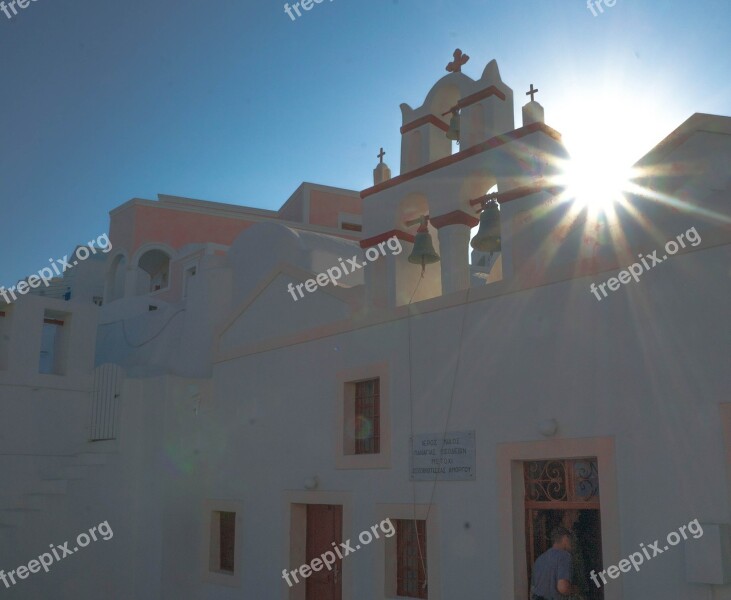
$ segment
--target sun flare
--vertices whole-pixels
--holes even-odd
[[[568,197],[574,202],[577,209],[586,208],[593,213],[612,212],[613,207],[626,201],[625,193],[634,190],[633,180],[636,176],[633,167],[638,158],[656,143],[654,131],[659,127],[659,115],[638,99],[615,95],[608,95],[600,98],[585,98],[582,102],[573,97],[569,106],[564,107],[559,116],[564,142],[571,158],[563,165],[561,178]]]
[[[611,209],[615,204],[623,201],[624,193],[628,190],[631,178],[631,168],[615,160],[609,155],[602,157],[600,153],[588,148],[578,154],[565,165],[565,180],[568,198],[572,198],[578,208],[586,207],[592,212],[603,212]]]

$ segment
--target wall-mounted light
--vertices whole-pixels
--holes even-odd
[[[311,476],[304,479],[304,485],[305,489],[309,490],[313,490],[317,488],[319,485],[319,481],[317,476]]]
[[[558,427],[558,422],[554,419],[548,419],[543,421],[539,425],[539,432],[545,437],[551,437],[557,433]]]

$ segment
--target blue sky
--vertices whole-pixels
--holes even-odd
[[[303,180],[354,189],[369,187],[380,145],[395,174],[399,163],[400,102],[418,107],[457,47],[473,57],[463,71],[476,79],[488,61],[497,58],[504,81],[516,91],[516,124],[530,82],[539,87],[547,123],[563,133],[569,150],[576,132],[597,130],[614,137],[615,158],[629,165],[694,112],[731,115],[731,4],[726,0],[621,0],[594,18],[583,0],[326,0],[292,23],[279,0],[36,0],[10,21],[0,12],[0,208],[0,285],[10,285],[108,229],[108,211],[132,197],[155,198],[158,192],[276,210]]]

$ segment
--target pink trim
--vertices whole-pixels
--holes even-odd
[[[514,130],[508,133],[499,135],[467,149],[428,164],[361,191],[361,199],[399,184],[481,153],[487,150],[493,149],[539,131],[558,141],[561,141],[561,134],[543,123],[536,123]]]
[[[429,114],[422,117],[402,126],[400,130],[401,134],[404,134],[410,131],[426,124],[432,124],[445,132],[449,130],[449,126],[432,114]]]
[[[461,109],[477,102],[487,97],[496,96],[505,102],[506,98],[506,95],[494,86],[490,86],[490,87],[462,99],[456,105]]]
[[[456,210],[446,214],[431,218],[430,220],[433,226],[438,229],[450,225],[454,225],[456,224],[469,226],[471,228],[475,226],[479,223],[479,219],[460,210]]]

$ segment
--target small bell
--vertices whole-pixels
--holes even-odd
[[[408,259],[409,263],[420,264],[423,272],[426,264],[432,264],[440,261],[440,258],[433,246],[431,236],[428,230],[428,217],[421,217],[421,223],[415,237],[413,249]]]
[[[458,141],[460,138],[460,118],[459,114],[456,110],[451,113],[452,115],[450,121],[449,128],[446,134],[447,138],[454,141]]]
[[[501,229],[500,220],[500,211],[499,206],[496,200],[492,199],[485,202],[483,209],[480,215],[478,232],[472,240],[470,244],[473,249],[483,252],[501,252],[501,240],[500,233]]]

